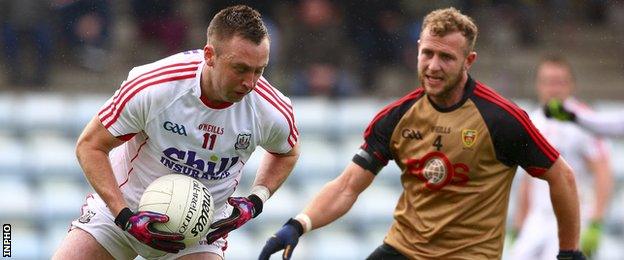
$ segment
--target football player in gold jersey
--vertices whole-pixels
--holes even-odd
[[[349,210],[361,192],[369,186],[378,172],[390,160],[394,160],[402,171],[401,180],[404,190],[397,203],[394,214],[394,221],[382,245],[372,252],[368,259],[500,259],[502,253],[506,219],[511,183],[518,165],[532,176],[543,179],[549,183],[552,204],[558,221],[559,255],[562,259],[585,259],[578,249],[579,231],[579,205],[573,172],[566,162],[533,125],[524,111],[469,75],[468,71],[477,58],[474,48],[478,30],[472,19],[452,7],[431,12],[424,19],[418,49],[418,72],[421,84],[417,89],[381,110],[373,119],[364,133],[364,143],[340,176],[325,185],[303,212],[287,222],[264,246],[259,259],[268,259],[271,254],[283,249],[283,259],[289,259],[302,233],[330,224]]]

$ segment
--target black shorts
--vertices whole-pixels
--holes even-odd
[[[369,260],[407,260],[408,258],[400,253],[396,249],[389,245],[385,243],[381,245],[372,252],[366,259]]]

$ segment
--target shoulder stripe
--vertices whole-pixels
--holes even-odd
[[[161,79],[143,84],[134,88],[132,92],[123,100],[117,109],[113,108],[114,113],[108,114],[100,119],[107,129],[118,119],[128,101],[134,97],[137,93],[151,86],[157,85],[163,83],[177,81],[191,78],[195,78],[196,74],[193,70],[193,73],[189,74],[182,74],[170,75],[170,77]],[[114,115],[111,120],[111,115]]]
[[[294,147],[294,145],[297,141],[297,136],[295,132],[296,127],[294,125],[294,121],[290,118],[288,114],[284,109],[277,105],[275,101],[270,98],[269,98],[268,94],[264,93],[266,90],[257,87],[253,89],[260,95],[260,96],[266,100],[274,107],[285,117],[288,124],[290,128],[290,132],[289,136],[288,141],[291,147]]]
[[[297,127],[296,129],[296,124],[294,124],[294,114],[293,110],[292,105],[287,102],[277,94],[274,87],[264,79],[260,78],[257,85],[262,88],[269,91],[267,91],[278,103],[289,114],[294,126],[294,130],[297,135],[299,134]]]
[[[558,153],[544,138],[534,126],[530,122],[530,120],[526,114],[522,112],[519,108],[493,91],[485,87],[478,83],[475,89],[474,93],[478,96],[488,101],[493,103],[502,108],[511,114],[524,128],[533,140],[537,145],[547,156],[550,160],[554,162],[558,157]]]
[[[407,95],[397,100],[383,108],[373,119],[369,125],[367,127],[364,134],[364,138],[366,138],[371,134],[373,126],[382,118],[394,109],[409,101],[417,98],[421,96],[424,92],[423,88],[419,88]]]
[[[103,117],[109,117],[114,111],[114,107],[118,105],[121,100],[125,99],[125,95],[134,87],[143,82],[157,77],[164,76],[169,74],[194,71],[197,70],[197,66],[182,68],[177,68],[170,70],[166,70],[159,73],[153,74],[153,72],[157,72],[166,68],[170,68],[177,67],[173,65],[168,66],[153,70],[138,77],[130,81],[123,84],[113,97],[108,106],[102,109],[98,114],[100,116],[105,113],[109,113]],[[181,66],[189,66],[185,64]],[[153,75],[146,76],[150,74]]]

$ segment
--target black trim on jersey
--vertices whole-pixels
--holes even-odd
[[[473,94],[472,100],[477,107],[490,133],[490,136],[493,143],[496,156],[499,161],[510,167],[519,165],[525,169],[534,168],[539,168],[548,169],[554,162],[549,159],[541,150],[521,123],[511,114],[503,108],[489,100],[483,98]],[[520,109],[526,116],[526,111]]]
[[[375,117],[367,129],[364,136],[365,142],[361,147],[361,150],[353,157],[352,161],[360,166],[376,175],[394,156],[390,150],[390,140],[396,126],[404,115],[413,105],[417,101],[424,95],[423,89],[418,89],[382,109]]]
[[[475,82],[469,74],[468,77],[467,81],[464,86],[464,92],[462,96],[462,99],[457,103],[449,107],[444,108],[440,107],[435,103],[433,102],[429,96],[427,96],[428,99],[431,104],[435,110],[439,112],[446,113],[451,112],[461,107],[471,96],[476,84]]]

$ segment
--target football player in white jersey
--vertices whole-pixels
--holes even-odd
[[[295,125],[291,102],[261,76],[268,62],[270,40],[259,13],[250,7],[239,5],[221,10],[213,19],[207,29],[207,43],[203,49],[177,54],[155,62],[132,69],[120,88],[86,127],[78,141],[76,151],[79,162],[87,179],[97,193],[88,196],[80,218],[73,222],[70,231],[53,258],[58,259],[130,259],[140,255],[149,259],[223,259],[227,234],[258,215],[262,210],[262,205],[290,174],[298,158],[298,131]],[[167,216],[148,212],[137,212],[138,202],[145,188],[155,179],[168,174],[184,174],[200,180],[211,192],[215,205],[213,231],[196,245],[185,247],[180,234],[160,232],[152,229],[150,223],[168,221]],[[249,197],[230,197],[238,186],[243,166],[258,145],[267,150],[258,169]]]
[[[547,118],[544,110],[539,108],[530,115],[533,122],[550,143],[554,145],[575,171],[581,204],[581,248],[584,253],[590,256],[597,250],[602,230],[602,220],[607,208],[612,188],[612,176],[607,152],[602,141],[574,123]],[[529,178],[523,178],[518,194],[518,205],[514,220],[514,229],[520,231],[511,251],[511,259],[551,259],[558,249],[557,226],[555,215],[549,199],[550,195],[547,183]],[[549,56],[542,59],[538,67],[536,78],[536,88],[539,100],[542,105],[552,98],[573,100],[571,96],[574,88],[574,79],[571,67],[567,61],[561,57],[555,56]]]

